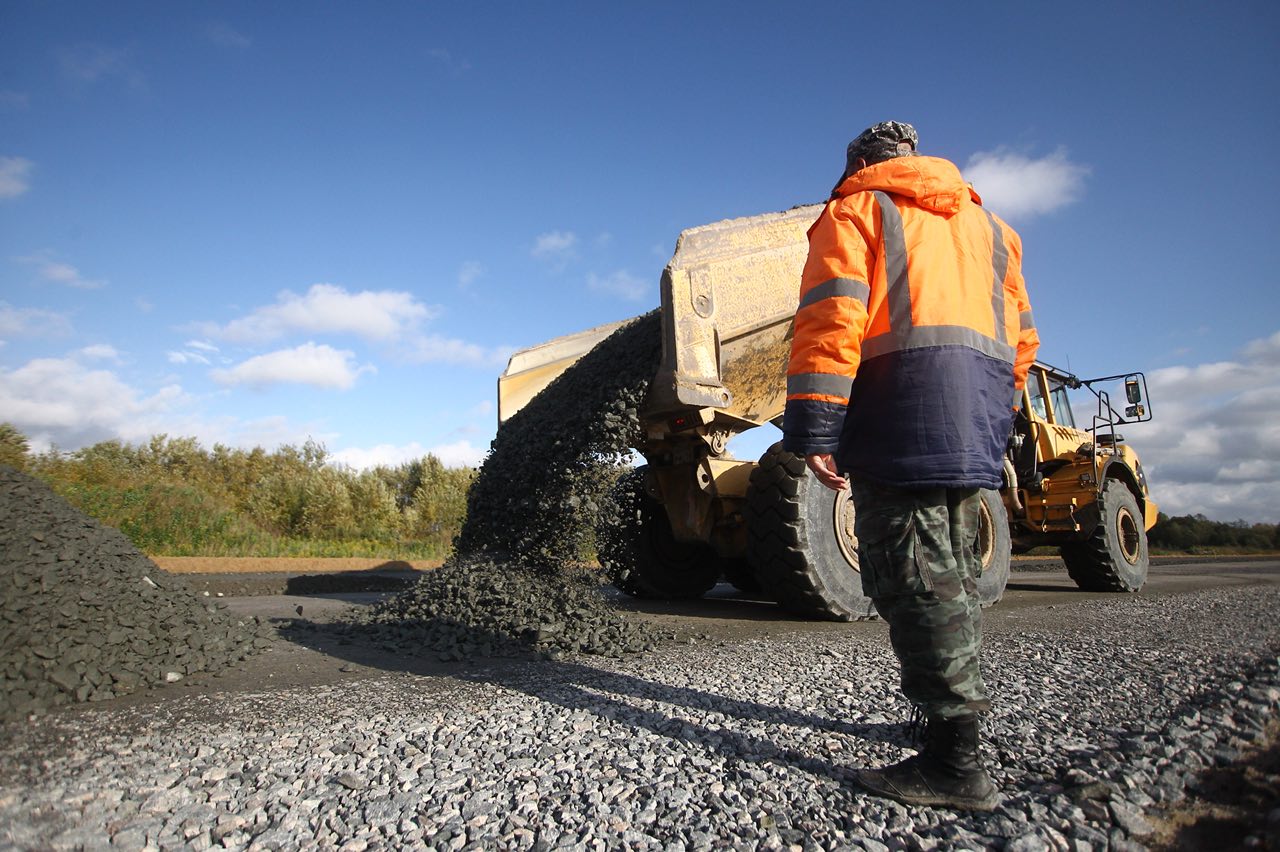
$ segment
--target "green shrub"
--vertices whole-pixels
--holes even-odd
[[[385,480],[375,471],[366,471],[361,473],[348,476],[347,485],[353,521],[351,535],[356,538],[377,539],[398,539],[404,534],[404,517],[398,506],[395,493]]]
[[[428,455],[415,464],[414,477],[417,484],[412,496],[409,514],[411,537],[427,540],[434,538],[448,544],[460,530],[465,519],[467,492],[475,476],[475,471],[469,468],[447,469],[434,455]]]
[[[207,555],[251,549],[270,537],[194,487],[170,483],[155,483],[123,488],[110,486],[73,483],[55,487],[70,503],[101,522],[120,529],[139,549],[147,553],[173,555]]]
[[[310,439],[300,447],[285,445],[270,454],[262,449],[238,450],[219,445],[206,452],[195,439],[158,435],[138,447],[110,440],[68,454],[53,450],[30,457],[22,433],[0,429],[0,448],[9,447],[13,456],[25,459],[26,467],[88,514],[123,530],[141,550],[158,555],[359,556],[394,558],[437,558],[445,556],[465,514],[465,492],[475,474],[474,470],[447,468],[431,455],[402,465],[360,472],[329,464],[326,447]]]
[[[20,470],[25,469],[29,450],[29,442],[25,435],[9,423],[0,423],[0,463]]]

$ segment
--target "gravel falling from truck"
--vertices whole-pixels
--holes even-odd
[[[601,573],[584,568],[596,530],[635,523],[634,517],[612,505],[607,497],[640,433],[637,410],[645,398],[660,357],[660,316],[655,310],[626,325],[605,339],[502,425],[469,493],[467,518],[450,560],[411,588],[341,628],[346,634],[359,633],[381,646],[404,653],[431,652],[445,660],[538,653],[553,657],[576,652],[614,656],[648,649],[671,635],[621,615],[600,593]]]
[[[467,518],[455,546],[460,554],[480,553],[516,558],[528,566],[553,571],[583,558],[602,515],[603,498],[639,436],[638,408],[643,402],[657,368],[660,352],[660,316],[654,311],[613,332],[500,427],[489,454],[469,492]]]

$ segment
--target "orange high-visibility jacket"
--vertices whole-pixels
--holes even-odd
[[[1015,404],[1039,345],[1021,270],[1021,241],[1013,229],[987,210],[951,162],[930,156],[898,157],[857,171],[840,185],[809,232],[810,251],[802,277],[787,384],[788,395],[783,427],[785,448],[798,454],[835,453],[839,471],[880,483],[905,487],[1001,487],[1004,454]]]

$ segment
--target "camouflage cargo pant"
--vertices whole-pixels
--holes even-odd
[[[902,667],[901,684],[904,695],[928,716],[949,718],[990,710],[990,701],[978,667],[981,638],[981,608],[975,585],[982,568],[973,548],[978,532],[980,497],[978,489],[901,489],[855,481],[851,483],[863,589],[890,627],[890,641]]]

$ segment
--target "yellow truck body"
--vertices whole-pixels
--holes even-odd
[[[726,449],[733,435],[780,419],[785,403],[787,362],[801,270],[807,253],[806,232],[822,208],[811,204],[780,212],[712,223],[682,231],[660,281],[662,355],[645,404],[639,414],[644,434],[637,448],[649,463],[637,486],[651,504],[647,523],[667,526],[615,559],[642,559],[653,582],[636,580],[635,566],[619,566],[633,580],[629,592],[662,596],[690,596],[727,574],[739,585],[785,586],[799,570],[802,593],[774,594],[787,607],[806,616],[848,619],[871,612],[859,589],[852,506],[835,494],[812,489],[815,480],[776,445],[760,460],[735,460]],[[1009,551],[1044,544],[1059,546],[1076,582],[1084,587],[1135,590],[1146,580],[1146,531],[1157,516],[1137,455],[1114,431],[1117,424],[1149,419],[1149,412],[1130,388],[1146,389],[1140,373],[1108,378],[1125,381],[1133,418],[1120,417],[1092,384],[1045,364],[1036,363],[1011,445],[1005,487],[984,504],[989,523],[976,545],[990,569],[983,600],[998,601],[1008,569]],[[502,422],[621,324],[615,322],[516,352],[499,381],[499,417]],[[1098,394],[1099,412],[1087,429],[1076,428],[1063,390],[1086,387]],[[1120,536],[1128,570],[1093,565],[1109,548],[1106,538]],[[762,542],[779,531],[752,530],[752,525],[784,524],[785,554],[761,554]],[[798,549],[813,557],[814,564],[770,566]],[[662,556],[684,546],[706,558]],[[810,514],[808,522],[772,520],[772,515]],[[677,572],[701,571],[695,582],[677,582]],[[719,562],[717,571],[689,566]],[[1097,532],[1110,523],[1121,531]]]

